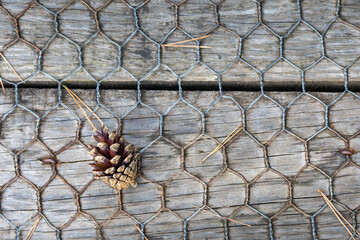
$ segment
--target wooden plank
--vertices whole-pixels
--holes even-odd
[[[20,237],[24,239],[38,218],[38,211],[42,212],[51,225],[42,218],[32,238],[39,239],[98,239],[101,235],[106,239],[141,239],[141,235],[134,224],[145,223],[144,232],[149,239],[183,239],[184,227],[190,239],[212,238],[221,239],[269,239],[272,232],[274,239],[311,239],[314,232],[319,239],[349,239],[348,235],[328,207],[314,217],[315,230],[309,218],[325,204],[316,191],[319,187],[329,196],[329,187],[333,186],[334,198],[341,203],[335,205],[352,224],[355,218],[359,223],[359,155],[359,98],[348,93],[337,99],[341,93],[313,92],[309,95],[302,95],[284,110],[286,118],[282,121],[283,110],[274,102],[264,96],[252,104],[260,92],[225,92],[236,100],[222,98],[206,112],[211,103],[217,99],[219,92],[183,92],[181,96],[197,110],[183,102],[166,111],[179,97],[179,91],[142,91],[141,101],[154,109],[141,104],[128,112],[138,101],[137,92],[132,90],[101,90],[100,101],[111,113],[101,106],[97,112],[108,127],[120,129],[127,140],[145,149],[142,158],[142,176],[138,177],[139,186],[119,193],[92,178],[88,164],[91,160],[84,146],[91,142],[92,127],[86,122],[79,123],[77,119],[84,117],[67,93],[61,97],[63,103],[74,111],[75,115],[62,105],[56,106],[58,102],[57,80],[65,80],[70,87],[95,88],[96,81],[102,80],[101,89],[135,88],[138,82],[126,72],[118,68],[119,64],[138,79],[142,78],[141,89],[177,89],[179,80],[184,89],[217,89],[219,78],[224,89],[259,90],[261,70],[265,89],[301,89],[301,68],[306,89],[342,89],[347,78],[350,89],[359,90],[360,60],[353,62],[360,54],[358,4],[355,0],[341,1],[339,12],[340,18],[329,27],[324,37],[324,54],[331,60],[323,59],[313,65],[322,55],[320,36],[305,23],[300,23],[283,40],[283,44],[268,27],[281,36],[285,35],[298,20],[297,1],[262,1],[261,6],[263,25],[246,35],[259,21],[258,7],[254,1],[241,1],[231,0],[206,2],[201,0],[171,1],[150,0],[137,10],[138,23],[141,30],[155,42],[172,43],[190,38],[178,29],[163,39],[176,24],[195,37],[212,33],[200,43],[212,49],[200,49],[199,56],[194,48],[160,48],[139,32],[124,43],[136,28],[136,19],[132,7],[139,6],[139,1],[112,1],[102,8],[105,1],[76,1],[68,5],[68,1],[37,1],[58,14],[59,34],[46,46],[55,32],[54,15],[35,3],[2,1],[0,12],[0,49],[22,78],[27,79],[39,68],[51,76],[38,73],[22,85],[37,87],[32,89],[19,88],[19,104],[33,111],[35,115],[18,106],[1,122],[1,158],[0,165],[1,213],[16,226],[20,226]],[[315,1],[300,0],[302,18],[322,34],[336,15],[336,1]],[[203,164],[199,163],[226,135],[244,120],[248,134],[243,133],[224,150],[213,155]],[[223,216],[251,224],[251,229],[230,221],[225,229],[223,219],[202,211],[189,219],[202,204],[207,204]],[[14,88],[8,87],[6,96],[0,95],[0,113],[3,117],[15,104]],[[269,96],[284,108],[300,93],[296,92],[267,92]],[[16,83],[20,81],[4,60],[0,60],[0,76],[5,80]],[[15,239],[16,229],[1,218],[0,223],[0,239]],[[75,90],[93,108],[97,102],[95,90],[77,90]],[[56,174],[51,166],[41,163],[38,159],[53,152],[59,161]],[[312,136],[325,126],[326,114],[324,104],[329,106],[329,129]],[[355,152],[350,159],[340,153],[348,144]],[[274,62],[280,55],[280,47],[284,57],[297,67],[284,60]],[[281,131],[283,122],[287,129],[299,137]],[[98,9],[98,26],[92,9]],[[18,30],[8,13],[18,20]],[[240,58],[258,70],[239,60],[234,62],[240,53]],[[160,135],[162,129],[163,137],[147,146]],[[177,20],[174,4],[179,4]],[[88,41],[81,49],[81,62],[78,47]],[[81,63],[84,68],[73,73]],[[99,29],[105,34],[94,36]],[[54,88],[43,90],[37,89],[46,86]],[[200,114],[204,114],[204,130]],[[19,37],[24,41],[11,42]],[[159,63],[167,64],[153,69]],[[199,136],[203,130],[208,136]],[[36,130],[38,116],[40,128]],[[290,198],[293,205],[287,208]],[[198,58],[203,64],[195,64]],[[42,54],[38,67],[40,49]],[[215,29],[217,22],[222,26]],[[272,231],[268,229],[271,220]]]
[[[337,7],[335,0],[315,2],[304,0],[300,4],[304,21],[293,28],[299,19],[296,1],[263,1],[261,5],[263,20],[263,25],[251,31],[259,22],[256,2],[240,2],[236,0],[216,1],[220,27],[214,29],[217,25],[214,5],[201,0],[175,1],[152,0],[147,2],[137,10],[138,23],[140,28],[151,40],[139,32],[135,34],[136,22],[133,9],[123,1],[112,1],[103,7],[104,1],[97,3],[90,1],[88,7],[79,0],[67,5],[65,1],[51,1],[39,2],[46,8],[57,13],[60,33],[65,35],[68,39],[58,34],[54,39],[50,38],[55,34],[54,15],[35,3],[19,17],[19,26],[20,36],[34,45],[32,47],[22,41],[12,42],[16,37],[15,27],[10,17],[2,10],[0,14],[1,29],[0,48],[6,57],[23,79],[27,79],[39,68],[57,80],[66,79],[68,85],[75,87],[96,87],[95,80],[105,80],[102,84],[103,88],[136,87],[136,80],[118,66],[122,67],[139,79],[143,78],[142,88],[177,88],[178,79],[170,70],[182,77],[182,86],[186,88],[209,88],[216,89],[218,85],[218,77],[210,68],[219,74],[223,87],[230,89],[258,90],[260,86],[260,70],[262,72],[265,89],[301,89],[301,73],[300,69],[304,70],[304,80],[308,89],[343,88],[345,79],[348,79],[349,87],[357,90],[360,73],[360,61],[353,62],[360,54],[360,35],[357,11],[352,11],[359,5],[356,0],[342,1],[339,13],[342,18],[329,25],[336,17]],[[212,36],[201,41],[201,45],[208,46],[212,49],[200,49],[199,57],[195,48],[159,48],[156,43],[170,43],[190,39],[179,28],[164,38],[177,24],[184,30],[196,37],[210,32]],[[58,86],[51,77],[37,74],[27,82],[27,86]],[[0,69],[1,77],[12,82],[20,81],[2,59]],[[5,1],[2,6],[14,16],[20,13],[26,4]],[[104,34],[93,35],[98,32],[94,12],[89,8],[98,9],[99,28]],[[80,66],[78,46],[87,42],[81,49],[82,64]],[[269,27],[280,36],[285,36],[281,46],[279,37],[269,31]],[[326,28],[323,49],[320,36]],[[287,61],[278,59],[280,55],[280,48]],[[39,50],[42,49],[42,56],[38,67]],[[323,52],[331,60],[321,59]],[[129,4],[137,7],[140,3],[135,1]],[[178,20],[173,16],[178,8]],[[203,64],[195,64],[199,58]],[[157,66],[158,62],[168,66]],[[305,24],[312,24],[313,29]],[[240,60],[236,60],[240,52]],[[79,68],[82,65],[86,70]]]
[[[340,93],[313,93],[319,100],[304,95],[299,97],[286,110],[286,125],[288,130],[297,134],[298,138],[281,130],[282,112],[280,107],[263,96],[251,104],[258,96],[259,92],[226,92],[226,96],[232,96],[236,102],[223,97],[205,113],[205,136],[200,136],[202,128],[200,114],[188,105],[180,102],[166,111],[178,99],[175,91],[143,91],[142,101],[158,111],[163,117],[163,137],[146,146],[159,136],[160,116],[150,109],[140,105],[131,111],[127,112],[136,102],[137,91],[131,90],[100,90],[100,100],[115,116],[101,108],[97,112],[109,128],[120,128],[127,140],[145,149],[142,154],[142,176],[137,177],[138,187],[125,190],[120,194],[105,184],[92,179],[89,163],[91,158],[84,146],[93,142],[91,126],[87,122],[78,124],[75,116],[65,107],[59,105],[44,115],[58,101],[58,91],[51,89],[19,89],[19,104],[31,110],[41,118],[37,137],[34,143],[35,117],[18,105],[1,123],[1,160],[0,164],[2,192],[1,203],[1,213],[17,227],[26,224],[19,232],[25,237],[37,219],[35,214],[41,211],[52,226],[58,229],[63,239],[97,239],[101,235],[106,239],[141,239],[141,235],[133,224],[145,223],[145,234],[150,239],[183,239],[184,220],[188,220],[186,225],[187,235],[190,239],[214,238],[222,240],[225,236],[224,220],[202,210],[190,218],[197,210],[194,206],[206,204],[223,216],[253,225],[249,227],[242,226],[235,222],[228,221],[228,236],[232,239],[270,239],[269,222],[271,218],[274,239],[311,239],[313,232],[310,216],[315,214],[325,203],[317,192],[320,187],[329,197],[329,180],[331,176],[334,196],[342,205],[336,205],[351,223],[359,205],[360,192],[358,185],[360,175],[359,158],[359,123],[356,119],[360,110],[359,99],[347,93],[329,107],[329,125],[338,135],[328,129],[305,141],[325,125],[325,109],[318,101],[330,104],[338,97]],[[315,215],[315,233],[319,239],[328,239],[335,235],[337,239],[348,239],[348,233],[326,207]],[[218,96],[216,92],[184,91],[184,99],[203,113]],[[198,163],[216,146],[215,139],[220,141],[241,122],[241,118],[245,118],[247,134],[243,132],[229,145],[206,160],[203,164]],[[35,231],[34,238],[56,239],[56,231],[42,219]],[[268,92],[267,96],[272,98],[285,108],[300,92]],[[14,92],[9,90],[6,95],[1,95],[0,111],[4,114],[15,104]],[[96,104],[96,91],[73,89],[92,109]],[[62,89],[62,102],[74,112],[79,119],[84,117],[69,95]],[[4,221],[0,221],[0,239],[13,239],[15,229]],[[57,155],[56,175],[50,165],[41,163],[40,158],[49,154],[49,151]],[[348,159],[339,152],[347,141],[355,153]],[[246,111],[243,117],[237,103]],[[291,198],[294,206],[287,207]],[[252,137],[259,139],[258,144]],[[99,122],[93,121],[99,128]],[[13,157],[10,152],[17,153]]]

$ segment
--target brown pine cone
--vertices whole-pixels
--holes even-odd
[[[133,146],[125,142],[124,138],[117,134],[115,130],[109,134],[107,127],[102,127],[101,132],[97,131],[95,135],[93,135],[94,140],[97,141],[97,146],[89,145],[90,153],[94,158],[94,163],[88,164],[93,168],[92,170],[97,179],[99,179],[108,184],[112,187],[120,190],[128,188],[130,186],[136,187],[137,184],[135,180],[138,172],[138,166],[139,154],[136,146]]]

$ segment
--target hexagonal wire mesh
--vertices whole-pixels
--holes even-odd
[[[251,212],[258,214],[259,224],[267,225],[265,233],[269,239],[274,239],[273,224],[282,213],[295,210],[311,222],[311,234],[314,239],[318,238],[316,216],[327,211],[327,205],[321,204],[316,212],[308,213],[307,206],[295,200],[293,186],[295,181],[306,183],[307,178],[316,179],[328,188],[328,196],[350,216],[354,227],[352,231],[355,237],[357,206],[348,206],[334,198],[333,183],[335,175],[347,167],[360,168],[349,154],[330,168],[322,167],[319,148],[331,137],[335,138],[333,151],[349,147],[349,141],[358,135],[358,131],[347,130],[329,123],[329,110],[344,97],[359,99],[358,95],[348,89],[348,71],[359,58],[359,30],[356,20],[354,24],[344,20],[340,0],[329,5],[324,2],[318,2],[319,8],[333,9],[334,15],[326,14],[318,19],[309,18],[303,12],[304,8],[318,10],[307,1],[288,2],[266,1],[207,1],[203,0],[165,1],[88,1],[84,0],[62,1],[2,1],[0,7],[2,20],[6,26],[13,24],[13,28],[4,28],[2,39],[2,52],[19,73],[24,82],[20,82],[12,70],[3,61],[1,67],[1,80],[14,87],[15,104],[1,117],[2,129],[9,127],[8,118],[17,111],[23,112],[24,121],[29,122],[28,133],[35,129],[34,138],[24,139],[24,131],[10,137],[20,139],[15,150],[6,141],[2,141],[4,159],[13,156],[15,175],[8,174],[12,167],[2,166],[8,170],[2,179],[2,217],[8,226],[1,228],[16,230],[16,237],[20,240],[40,215],[45,220],[41,223],[50,227],[47,231],[55,231],[58,239],[76,236],[86,238],[87,234],[79,229],[72,235],[66,232],[75,220],[86,229],[96,229],[97,238],[102,238],[105,227],[110,229],[114,219],[122,222],[123,238],[133,239],[136,229],[131,223],[137,223],[143,240],[152,230],[151,223],[174,218],[183,230],[183,239],[192,238],[192,228],[189,221],[212,228],[211,235],[219,227],[211,221],[196,220],[207,208],[221,218],[224,238],[229,239],[229,228],[233,226],[226,216],[234,217],[238,214],[245,216],[244,221],[253,219]],[[60,85],[82,71],[97,85],[94,111],[104,110],[119,121],[120,126],[137,119],[130,115],[136,110],[155,119],[153,130],[158,132],[156,139],[144,142],[142,134],[138,137],[144,157],[153,148],[166,152],[166,160],[160,163],[150,160],[154,165],[144,166],[140,184],[155,184],[162,195],[154,205],[154,214],[133,214],[122,206],[132,196],[121,192],[107,204],[119,204],[119,209],[101,221],[83,208],[92,204],[85,193],[93,185],[94,179],[79,180],[61,168],[67,161],[86,149],[87,140],[82,139],[86,119],[79,118],[71,104],[65,103]],[[217,132],[217,122],[211,122],[217,103],[226,99],[236,107],[222,110],[239,112],[237,119],[245,128],[242,134],[248,139],[252,139],[252,145],[242,139],[223,150],[224,162],[219,162],[220,170],[204,176],[196,165],[198,160],[196,147],[210,150],[225,136]],[[160,67],[171,73],[167,77],[177,80],[179,97],[163,110],[144,102],[141,90],[141,83]],[[19,100],[19,86],[35,79],[40,74],[58,83],[58,101],[43,114],[31,110]],[[264,91],[264,76],[278,65],[281,73],[283,63],[301,75],[302,92],[284,106]],[[306,90],[305,74],[320,66],[320,72],[328,66],[322,62],[330,63],[343,74],[345,90],[328,104]],[[136,99],[125,106],[126,110],[120,114],[107,107],[108,103],[102,102],[100,88],[103,82],[113,77],[118,71],[137,82]],[[260,75],[259,87],[261,93],[244,108],[236,98],[223,92],[222,83],[225,75],[231,79],[238,77],[232,69],[239,64],[250,69]],[[203,110],[183,97],[182,83],[187,80],[193,71],[210,71],[219,87],[218,96]],[[75,140],[55,152],[51,145],[56,141],[41,133],[42,121],[59,107],[63,107],[63,114],[70,112],[72,120],[77,123]],[[184,190],[179,187],[185,178],[203,188],[203,199],[190,203],[201,207],[186,216],[175,210],[167,199],[175,196]],[[296,118],[291,111],[301,98],[317,106],[313,114],[319,114],[318,109],[324,108],[324,114],[313,118],[323,118],[324,123],[307,130],[305,125],[298,128],[286,125],[291,117]],[[58,166],[42,166],[45,170],[36,177],[36,169],[26,170],[26,162],[20,160],[32,148],[41,148],[43,153],[56,156],[62,164]],[[225,159],[237,154],[243,143],[261,156],[257,173],[243,171]],[[205,34],[213,34],[207,39],[196,42],[194,52],[183,50],[175,59],[180,65],[166,58],[166,54],[179,54],[162,49],[161,45],[179,36],[190,38],[197,37]],[[265,112],[269,118],[276,111],[280,111],[282,121],[276,126],[266,126],[274,130],[271,135],[262,132],[248,122],[262,106],[257,106],[263,99],[272,113]],[[222,210],[209,203],[208,195],[211,187],[222,193],[233,190],[232,185],[242,188],[230,213]],[[267,181],[284,192],[286,201],[275,204],[276,213],[269,213],[257,203],[268,204],[261,199]],[[195,138],[176,130],[179,118],[171,114],[180,104],[179,116],[196,114],[200,117],[186,118],[185,127],[190,127],[193,122],[199,121],[193,130],[201,135]],[[287,160],[297,170],[284,168],[284,163],[277,151],[289,138],[299,142],[281,154],[305,158],[302,164]],[[60,193],[58,204],[64,203],[70,212],[67,221],[61,210],[53,209],[53,213],[43,214],[48,201],[57,201],[46,195]],[[173,157],[181,166],[180,170],[175,167],[164,176],[151,172],[159,165],[168,163]],[[32,199],[38,203],[14,207],[9,201],[15,193],[17,199]],[[217,55],[208,50],[203,52],[200,47],[206,44],[225,52],[232,50],[233,55]],[[346,35],[346,49],[338,54],[339,43],[336,27]],[[35,36],[29,22],[39,29],[46,28],[50,25],[52,29]],[[107,59],[90,60],[99,47]],[[55,46],[63,50],[64,54],[55,56],[48,53]],[[119,25],[118,19],[134,23],[121,26],[122,34],[115,30]],[[158,19],[148,14],[155,9],[164,16]],[[183,60],[196,53],[196,61],[190,64]],[[273,8],[284,8],[279,17],[271,12]],[[311,157],[308,143],[317,140]],[[170,221],[169,231],[163,236],[173,238],[171,230],[174,223]],[[146,195],[151,195],[153,190],[139,188]],[[294,44],[294,49],[286,51],[285,44]],[[206,130],[212,128],[214,135],[209,136]],[[151,33],[155,26],[161,34]],[[225,183],[213,184],[223,177]],[[54,122],[64,119],[53,115]],[[130,131],[122,134],[135,138]],[[262,9],[264,4],[269,4],[268,11]],[[37,161],[36,153],[28,157]],[[151,62],[152,58],[157,60],[156,67]],[[170,188],[174,181],[181,181]],[[93,225],[86,225],[87,218]],[[2,130],[3,138],[9,138]],[[13,212],[21,212],[20,218]],[[269,201],[278,201],[270,196]],[[211,38],[218,35],[227,37]],[[201,238],[206,235],[193,235]],[[194,22],[192,16],[199,20]],[[11,38],[15,32],[16,39]]]

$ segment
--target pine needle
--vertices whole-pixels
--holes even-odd
[[[195,38],[190,39],[177,42],[173,43],[165,44],[168,45],[174,45],[188,42],[195,41],[209,37],[211,35],[206,35],[201,37]]]
[[[145,235],[144,233],[143,235],[143,233],[139,227],[135,224],[134,225],[144,238],[145,240],[149,240],[148,239]]]
[[[165,44],[161,46],[164,47],[172,47],[187,48],[198,48],[198,46],[186,45],[171,45]],[[204,46],[199,46],[200,48],[209,49],[212,47]]]
[[[90,119],[87,115],[85,111],[82,107],[80,103],[78,101],[76,97],[76,93],[75,95],[67,86],[63,85],[63,86],[68,92],[74,100],[79,107],[83,113],[84,115],[87,119],[91,125],[93,127],[94,131],[98,131],[97,129]]]
[[[228,135],[227,136],[216,148],[203,159],[199,162],[202,163],[212,155],[216,152],[233,138],[244,128],[240,125],[237,127]]]
[[[75,94],[72,90],[67,87],[68,86],[63,85],[63,86],[68,92],[74,96],[94,115],[103,126],[105,125],[98,115],[84,102],[83,102],[81,98]]]
[[[163,47],[172,47],[189,48],[198,48],[198,46],[186,45],[181,45],[181,43],[185,43],[195,41],[209,37],[211,35],[205,35],[207,36],[197,37],[199,38],[194,38],[190,39],[177,42],[173,43],[165,44],[160,45]],[[204,46],[200,46],[200,48],[204,48],[209,49],[212,47]]]
[[[30,230],[25,239],[26,240],[30,240],[33,234],[41,219],[40,215],[38,219],[39,220],[37,220]]]
[[[2,79],[0,79],[0,83],[4,94],[6,93],[5,90]]]
[[[347,227],[344,222],[345,221],[349,226],[351,230],[353,228],[349,222],[346,219],[336,208],[333,204],[319,188],[318,191],[324,199],[325,201],[333,212],[336,217],[344,227],[350,235],[351,236],[353,236],[353,234]],[[358,231],[356,230],[355,230],[357,234],[359,234],[360,235]],[[355,238],[353,237],[351,238],[355,240]]]
[[[251,227],[251,225],[244,223],[241,222],[233,219],[232,218],[224,217],[223,218],[229,221],[236,222],[236,223],[250,227]],[[214,215],[215,216],[216,216],[220,218],[221,218],[220,216],[208,210],[204,209],[202,209],[204,211]],[[197,206],[193,205],[193,207],[200,209],[201,209],[201,208]]]
[[[11,69],[18,78],[22,81],[23,81],[23,80],[13,67],[10,63],[0,51],[0,55]]]

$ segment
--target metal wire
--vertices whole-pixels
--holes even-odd
[[[202,40],[196,41],[197,47],[197,60],[187,70],[180,74],[176,73],[172,68],[163,62],[161,45],[177,30],[183,33],[190,38],[194,37],[182,28],[179,19],[179,9],[186,0],[178,4],[164,0],[173,7],[175,19],[174,28],[170,30],[159,43],[143,32],[138,11],[151,1],[149,0],[144,1],[139,5],[135,7],[126,1],[122,2],[133,14],[135,29],[125,40],[121,45],[115,41],[104,32],[98,14],[114,0],[109,0],[95,10],[86,0],[73,0],[66,4],[59,11],[55,12],[46,7],[41,1],[36,0],[29,3],[16,17],[1,3],[0,10],[6,13],[9,19],[14,23],[16,31],[16,39],[3,48],[4,53],[12,46],[21,42],[26,44],[38,52],[37,70],[22,82],[15,83],[1,76],[2,81],[15,88],[15,105],[1,117],[1,122],[5,121],[9,115],[19,108],[31,113],[35,117],[36,125],[35,134],[36,138],[20,151],[14,152],[2,144],[5,149],[13,156],[16,168],[16,176],[0,188],[2,193],[13,183],[20,179],[31,185],[37,193],[38,213],[21,226],[15,226],[4,214],[0,215],[16,232],[17,239],[20,239],[21,230],[39,216],[43,218],[49,226],[57,232],[57,239],[62,239],[61,234],[80,214],[94,222],[98,230],[98,238],[102,239],[102,227],[112,219],[121,214],[131,217],[139,225],[142,232],[142,240],[146,235],[146,226],[162,212],[169,212],[181,220],[183,227],[183,233],[184,239],[188,239],[188,222],[200,213],[205,207],[220,217],[224,224],[224,239],[230,239],[229,232],[228,220],[208,205],[208,184],[194,175],[187,171],[185,164],[182,164],[182,171],[203,185],[205,193],[204,205],[189,217],[184,219],[167,207],[164,186],[150,180],[143,176],[147,181],[158,185],[161,190],[161,209],[143,223],[127,212],[122,207],[105,222],[98,223],[95,218],[83,210],[80,203],[81,193],[92,183],[93,179],[79,192],[58,172],[56,165],[52,166],[53,175],[42,188],[38,188],[21,174],[20,169],[19,155],[28,147],[36,143],[40,143],[48,150],[50,154],[56,156],[68,149],[73,143],[56,152],[52,152],[42,141],[39,135],[40,122],[58,106],[63,106],[76,118],[79,127],[74,143],[85,144],[80,141],[79,131],[86,119],[77,117],[74,111],[62,101],[62,83],[79,71],[83,71],[96,83],[97,103],[94,112],[101,107],[117,118],[120,122],[135,109],[140,106],[148,109],[157,115],[160,120],[159,136],[142,148],[140,152],[145,152],[148,148],[160,140],[164,139],[183,151],[184,148],[165,136],[163,122],[169,112],[178,104],[182,102],[193,109],[201,115],[201,136],[211,139],[219,143],[216,139],[206,134],[207,123],[206,125],[207,114],[217,102],[224,98],[234,102],[241,111],[243,116],[244,133],[250,137],[263,149],[266,163],[266,171],[261,172],[253,182],[247,182],[241,174],[232,170],[227,163],[223,171],[217,174],[215,178],[226,170],[230,170],[244,180],[246,187],[246,207],[268,221],[269,238],[274,240],[273,219],[279,214],[292,206],[309,219],[312,227],[312,235],[314,239],[318,238],[316,222],[315,218],[326,208],[326,203],[317,213],[311,215],[296,207],[291,193],[288,205],[282,209],[274,216],[268,216],[250,204],[249,199],[251,187],[266,172],[271,171],[286,180],[292,193],[293,180],[289,180],[286,176],[272,168],[267,156],[267,150],[273,139],[264,144],[246,128],[246,114],[260,99],[265,98],[273,103],[282,110],[282,129],[275,136],[283,132],[290,134],[301,141],[307,151],[309,141],[324,131],[329,130],[338,136],[344,141],[344,145],[348,147],[348,141],[329,126],[329,108],[333,105],[347,93],[359,98],[359,96],[348,89],[348,69],[358,60],[359,56],[346,66],[342,66],[328,56],[325,47],[325,36],[329,28],[337,21],[343,22],[358,31],[357,27],[343,20],[340,15],[341,9],[340,0],[336,3],[334,17],[322,33],[302,18],[302,11],[301,0],[297,0],[298,20],[285,35],[280,35],[263,21],[262,1],[253,1],[257,6],[258,22],[243,36],[238,35],[222,24],[219,12],[220,3],[209,1],[203,1],[211,6],[214,12],[216,25],[207,33],[211,33],[220,28],[235,34],[239,37],[239,52],[233,62],[220,71],[216,71],[202,61],[202,52],[200,48]],[[323,59],[330,61],[344,71],[344,92],[328,105],[306,90],[305,72],[313,67]],[[60,227],[54,227],[43,213],[41,194],[54,178],[58,178],[73,191],[76,197],[77,212],[67,223]],[[300,96],[308,96],[323,105],[326,110],[325,115],[325,125],[309,138],[304,139],[289,130],[286,126],[287,111]],[[275,64],[280,61],[285,61],[301,73],[302,92],[284,107],[264,91],[264,74]],[[144,102],[141,93],[141,82],[159,67],[164,67],[168,70],[177,78],[179,98],[165,111],[161,113]],[[244,109],[233,97],[228,95],[223,91],[222,84],[223,74],[238,61],[251,68],[259,74],[259,90],[261,94]],[[137,102],[123,114],[119,116],[108,108],[105,103],[101,102],[100,85],[120,69],[137,81]],[[219,97],[203,111],[186,100],[183,96],[182,79],[199,64],[205,67],[217,76]],[[35,77],[38,73],[42,73],[58,83],[58,103],[43,114],[39,115],[25,106],[19,104],[18,87],[25,84]],[[284,56],[284,39],[291,35],[299,24],[304,24],[317,35],[321,43],[321,57],[309,66],[305,68],[301,68]],[[97,79],[84,67],[83,48],[93,39],[101,35],[118,49],[118,65],[103,78]],[[254,31],[260,27],[264,28],[280,41],[279,57],[264,69],[261,70],[243,58],[244,42]],[[56,37],[61,37],[77,48],[79,55],[79,64],[77,68],[64,78],[58,79],[42,69],[44,53],[49,47]],[[130,71],[123,66],[122,56],[125,45],[134,38],[138,33],[157,46],[157,65],[142,77],[137,77]],[[83,4],[92,14],[96,27],[96,32],[81,45],[60,31],[59,15],[76,2]],[[37,5],[54,17],[55,33],[42,49],[23,38],[21,32],[21,26],[19,20],[33,5]],[[334,179],[317,166],[313,165],[307,157],[307,165],[324,175],[329,180],[331,201],[341,204],[335,200],[332,183]],[[358,167],[348,155],[347,160],[338,171],[349,164]],[[355,219],[356,211],[351,210],[343,205]],[[183,153],[180,162],[185,162]],[[357,226],[354,218],[354,230]],[[295,177],[299,175],[303,169]]]

